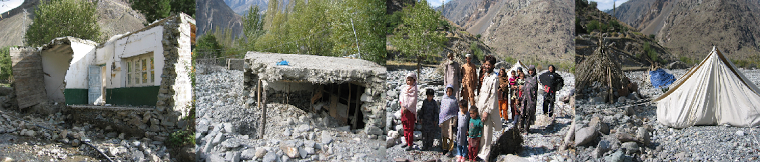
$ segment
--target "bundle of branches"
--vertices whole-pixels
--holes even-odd
[[[613,44],[606,44],[600,39],[598,47],[591,56],[588,57],[577,65],[576,64],[577,77],[576,88],[582,90],[589,88],[600,88],[598,87],[590,87],[596,82],[601,83],[601,86],[607,86],[610,90],[615,89],[619,89],[623,87],[623,85],[628,85],[628,80],[625,76],[621,68],[620,64],[616,63],[611,57],[607,47]],[[613,94],[611,91],[607,94]],[[613,100],[611,96],[609,100]]]
[[[507,130],[502,133],[500,137],[498,137],[496,142],[492,145],[489,156],[489,159],[494,160],[500,155],[511,154],[518,154],[523,148],[523,144],[524,140],[519,130],[514,127]]]

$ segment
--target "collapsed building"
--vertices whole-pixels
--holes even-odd
[[[92,41],[71,37],[57,38],[41,47],[22,47],[10,49],[18,105],[19,109],[35,113],[46,114],[64,112],[72,115],[74,120],[105,126],[111,126],[134,136],[145,136],[162,142],[172,130],[189,125],[179,120],[189,115],[192,102],[191,68],[191,48],[195,35],[195,20],[187,14],[181,13],[155,22],[142,29],[129,33],[114,36],[104,43],[99,44]]]
[[[256,103],[283,103],[293,105],[306,112],[326,118],[333,118],[344,126],[348,126],[352,130],[363,130],[366,134],[380,136],[384,134],[385,108],[385,93],[386,68],[373,62],[357,59],[307,55],[248,52],[245,58],[244,84],[251,100],[256,100]],[[247,101],[247,108],[259,108],[263,110],[262,118],[257,136],[262,137],[266,119],[266,104],[251,104]]]

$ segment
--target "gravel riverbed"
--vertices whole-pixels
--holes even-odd
[[[687,161],[758,161],[760,157],[760,128],[756,127],[746,128],[720,125],[716,126],[696,126],[680,129],[670,128],[657,122],[656,115],[657,108],[655,104],[647,101],[658,97],[663,94],[663,90],[652,87],[650,83],[646,81],[646,71],[625,72],[632,82],[638,83],[642,100],[626,99],[613,104],[598,104],[586,99],[578,100],[578,121],[583,125],[594,125],[594,118],[601,119],[601,122],[607,125],[610,133],[600,135],[593,140],[586,144],[576,147],[578,153],[577,160],[584,161],[591,160],[660,161],[682,160]],[[754,84],[760,86],[760,70],[754,69],[738,69]],[[687,73],[688,69],[667,70],[677,78]],[[623,142],[629,139],[621,138],[621,134],[629,134],[633,137],[632,142]],[[645,138],[649,138],[649,142],[643,142]]]

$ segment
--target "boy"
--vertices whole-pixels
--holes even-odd
[[[472,106],[469,110],[469,115],[471,119],[469,120],[468,143],[468,154],[467,159],[472,161],[476,161],[477,155],[480,148],[479,147],[481,140],[483,129],[483,124],[478,114],[478,108],[474,106]]]
[[[399,100],[400,104],[402,107],[402,118],[403,134],[407,144],[401,147],[406,147],[405,151],[411,151],[413,144],[414,140],[413,135],[414,128],[416,121],[416,107],[417,101],[418,91],[416,83],[416,73],[412,72],[407,74],[406,82],[406,86],[402,87],[402,93],[400,93]]]
[[[435,93],[433,89],[426,89],[426,93],[427,99],[423,100],[423,104],[421,109],[418,113],[418,118],[420,123],[422,127],[422,146],[421,150],[428,150],[432,147],[434,138],[435,138],[436,131],[440,129],[437,124],[438,118],[439,105],[437,101],[434,100]]]
[[[454,147],[453,142],[455,139],[455,133],[453,127],[456,127],[456,117],[458,113],[459,109],[457,104],[457,100],[453,86],[453,85],[449,84],[446,88],[446,96],[442,99],[441,103],[439,116],[438,123],[441,129],[441,145],[444,152],[450,152]]]
[[[470,114],[468,113],[467,104],[468,106],[467,100],[460,100],[459,105],[460,110],[457,117],[458,118],[457,127],[456,137],[457,151],[457,162],[464,162],[467,155],[467,149],[468,145],[467,136],[468,126],[470,118]]]

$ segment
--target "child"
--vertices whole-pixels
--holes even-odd
[[[513,103],[513,107],[516,108],[518,114],[516,120],[512,120],[514,121],[512,122],[516,124],[520,119],[523,112],[522,110],[521,112],[521,97],[523,93],[523,91],[522,89],[525,83],[525,75],[522,71],[521,68],[518,68],[519,70],[517,75],[519,76],[516,82],[517,82],[514,96],[515,96],[512,103]]]
[[[426,93],[427,99],[423,100],[423,104],[421,109],[418,113],[422,128],[422,150],[428,150],[432,147],[435,133],[440,129],[437,124],[438,118],[439,105],[437,101],[434,100],[435,93],[433,89],[426,89]]]
[[[516,75],[516,71],[512,70],[514,71],[510,71],[512,75],[511,76],[509,79],[510,90],[509,95],[510,95],[509,99],[510,103],[509,106],[511,110],[512,113],[511,118],[512,116],[512,120],[513,124],[516,120],[517,122],[516,118],[518,113],[515,103],[516,99],[517,83],[518,76]]]
[[[456,121],[456,117],[459,112],[457,103],[457,99],[454,93],[453,85],[450,84],[446,86],[446,96],[442,99],[441,103],[439,116],[438,123],[441,129],[441,143],[442,149],[446,152],[453,150],[453,146],[455,134],[453,127],[455,127]]]
[[[406,147],[406,151],[412,150],[413,141],[413,136],[414,128],[416,121],[416,108],[418,92],[416,81],[417,78],[415,72],[411,72],[407,74],[406,82],[406,86],[402,88],[402,92],[399,97],[399,102],[402,107],[401,121],[402,121],[404,139],[406,140],[407,145],[401,147]]]
[[[469,120],[468,143],[468,154],[467,159],[472,161],[476,161],[477,156],[479,149],[480,141],[482,136],[483,128],[483,124],[479,116],[478,115],[478,108],[474,106],[472,106],[469,110],[469,116],[472,118]]]
[[[460,110],[457,117],[458,117],[457,128],[456,138],[457,150],[457,162],[464,162],[467,155],[467,149],[468,145],[467,136],[468,126],[470,118],[470,114],[468,113],[467,104],[468,106],[467,100],[460,100],[459,105]]]
[[[499,114],[502,119],[502,123],[505,123],[508,118],[509,120],[509,114],[508,110],[509,110],[508,102],[509,98],[508,99],[508,94],[510,90],[509,82],[509,78],[504,68],[501,68],[499,74],[499,85],[498,94]]]

